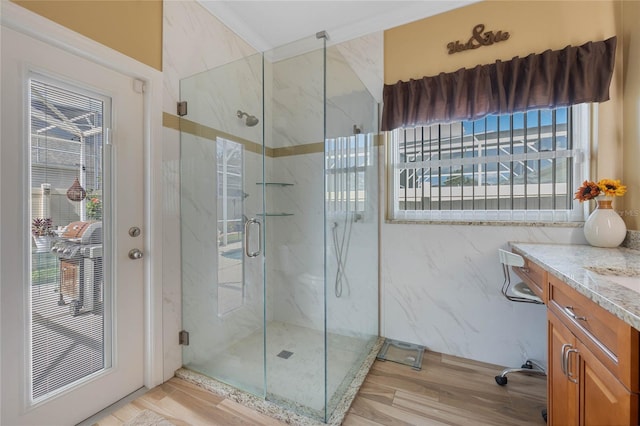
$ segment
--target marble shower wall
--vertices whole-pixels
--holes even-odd
[[[326,138],[332,138],[349,136],[354,133],[354,124],[363,133],[377,133],[377,105],[374,98],[352,67],[348,59],[355,50],[340,49],[340,45],[327,47],[326,58],[326,94],[327,98],[326,113],[326,121],[327,125]],[[358,45],[359,38],[348,43],[353,48]],[[368,40],[363,40],[363,45]]]
[[[324,137],[324,62],[322,49],[279,61],[269,65],[272,75],[272,80],[265,78],[266,87],[270,87],[272,98],[267,97],[266,111],[270,111],[272,116],[266,118],[273,126],[271,141],[267,136],[267,145],[274,148],[287,147],[311,143],[322,142]],[[364,70],[366,62],[361,56],[367,52],[372,52],[375,41],[379,41],[378,51],[382,51],[381,37],[367,36],[346,43],[328,47],[326,53],[327,138],[353,135],[353,125],[357,125],[364,133],[377,132],[377,101],[369,91],[353,68],[353,64]]]
[[[180,98],[179,86],[180,80],[233,61],[239,60],[257,52],[236,35],[195,1],[165,1],[163,5],[163,73],[164,79],[163,102],[163,112],[176,115],[176,103]],[[164,191],[163,228],[163,317],[164,377],[167,381],[182,364],[182,351],[176,339],[182,323],[181,284],[180,203],[180,166],[180,133],[173,129],[165,128],[163,134],[163,183]]]
[[[176,107],[176,102],[180,100],[179,86],[180,80],[257,53],[255,49],[250,46],[210,13],[195,0],[184,0],[180,1],[165,1],[163,5],[163,67],[164,81],[163,110],[175,115]]]
[[[366,170],[366,205],[361,219],[352,224],[345,223],[345,213],[329,214],[325,225],[324,206],[324,152],[270,159],[274,166],[269,174],[273,182],[296,182],[291,187],[267,186],[267,206],[274,211],[292,213],[294,216],[272,217],[267,219],[267,312],[271,319],[320,330],[324,327],[325,312],[324,275],[326,261],[327,293],[326,297],[327,329],[331,332],[348,335],[377,335],[378,283],[377,255],[378,201],[377,162],[374,154]],[[336,255],[332,234],[333,225],[337,224],[338,245],[344,236],[348,239],[344,258],[347,281],[343,285],[342,297],[335,297]],[[344,230],[351,227],[351,234]],[[373,145],[371,150],[378,151]]]
[[[528,356],[545,362],[547,345],[546,334],[546,306],[511,302],[505,299],[500,292],[503,280],[497,249],[506,247],[509,241],[586,244],[581,228],[520,226],[428,225],[404,224],[384,224],[382,230],[382,302],[383,335],[390,338],[424,345],[431,350],[500,365],[519,366]]]
[[[381,103],[384,83],[384,53],[383,49],[384,37],[384,33],[380,31],[338,44],[335,47],[342,55],[352,70],[353,70],[367,90],[374,98],[376,103]],[[376,127],[373,131],[378,131]]]
[[[323,153],[317,153],[269,159],[273,165],[269,180],[276,182],[291,182],[295,185],[283,187],[268,186],[266,199],[267,211],[291,213],[293,216],[271,217],[266,219],[267,239],[266,264],[268,302],[267,311],[273,320],[321,330],[324,325],[323,270],[324,220],[323,211],[324,189],[323,184],[324,176],[322,167]]]
[[[336,299],[334,292],[336,259],[330,230],[334,223],[339,223],[339,235],[343,234],[345,227],[341,216],[332,217],[326,225],[327,238],[325,242],[324,189],[324,152],[266,159],[269,165],[268,181],[277,182],[291,182],[292,186],[267,188],[267,211],[292,213],[293,216],[267,218],[267,311],[272,313],[275,320],[320,330],[324,328],[325,315],[324,272],[326,258],[327,288],[326,309],[328,330],[351,335],[373,335],[377,333],[377,268],[364,268],[376,262],[377,254],[377,163],[370,164],[367,174],[367,188],[369,193],[366,219],[353,225],[351,235],[347,271],[349,282],[345,287],[342,297]],[[321,49],[271,63],[272,84],[265,84],[273,90],[272,105],[265,108],[272,114],[273,123],[272,147],[279,148],[323,142],[324,112],[324,59]],[[371,37],[350,41],[348,48],[330,47],[326,51],[327,137],[350,136],[355,125],[365,132],[376,128],[377,108],[375,101],[349,63],[358,63],[357,53],[370,49]]]
[[[271,74],[271,80],[265,79],[265,86],[271,88],[271,98],[265,99],[265,110],[271,112],[272,137],[269,146],[273,148],[288,147],[311,143],[322,142],[324,122],[323,116],[324,76],[323,54],[322,50],[315,50],[307,53],[280,60],[270,64]],[[318,49],[323,46],[318,40]]]
[[[263,106],[262,97],[262,55],[257,53],[197,74],[181,81],[181,99],[188,102],[188,119],[197,123],[258,144],[262,144],[262,110]],[[244,118],[237,118],[237,111],[245,112],[259,119],[260,123],[254,126],[247,126]]]

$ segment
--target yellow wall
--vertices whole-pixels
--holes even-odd
[[[162,0],[74,0],[70,1],[54,0],[11,0],[15,3],[98,42],[159,70],[162,70],[162,25],[163,21]]]
[[[594,126],[596,130],[592,143],[591,179],[612,178],[638,181],[638,169],[627,161],[625,174],[623,168],[623,143],[630,144],[629,138],[623,139],[623,129],[628,129],[632,124],[623,122],[623,63],[624,53],[623,20],[635,27],[639,17],[629,17],[627,12],[637,9],[637,4],[632,0],[623,2],[606,0],[600,1],[488,1],[481,2],[385,31],[384,39],[385,83],[390,84],[445,72],[451,72],[463,67],[468,67],[540,52],[548,49],[557,50],[569,45],[579,45],[589,41],[603,40],[618,34],[618,46],[615,69],[610,91],[611,99],[598,105],[598,119]],[[508,31],[510,39],[495,44],[448,55],[447,43],[454,41],[466,42],[471,36],[471,30],[478,24],[485,24],[485,31]],[[637,197],[625,196],[615,202],[616,210],[627,210],[632,206],[638,207]],[[624,219],[630,229],[640,229],[638,220],[627,214]],[[638,74],[636,57],[635,73],[636,79]]]
[[[384,33],[385,49],[385,83],[390,84],[404,80],[454,71],[460,68],[493,62],[498,59],[508,60],[515,56],[523,56],[549,49],[560,49],[568,45],[578,45],[591,40],[601,40],[616,35],[616,5],[609,1],[485,1],[388,30]],[[492,45],[449,55],[446,46],[451,41],[465,41],[469,39],[473,26],[481,23],[485,25],[486,30],[510,32],[510,39]]]

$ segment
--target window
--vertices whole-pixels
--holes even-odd
[[[389,155],[392,171],[389,175],[390,181],[389,214],[393,220],[432,220],[463,221],[473,220],[506,221],[561,221],[583,220],[583,208],[572,198],[575,189],[585,174],[584,152],[588,152],[588,126],[589,108],[585,105],[546,110],[533,110],[522,113],[487,116],[481,119],[395,130],[390,133]]]
[[[362,219],[366,209],[367,201],[367,169],[372,166],[372,159],[371,152],[373,143],[371,134],[358,134],[351,136],[326,140],[325,168],[326,172],[326,200],[327,212],[330,218],[334,219],[343,215],[353,216],[354,220]]]
[[[103,156],[103,136],[110,120],[111,99],[35,74],[29,81],[29,110],[30,132],[29,143],[31,155],[30,174],[31,187],[27,196],[30,201],[30,218],[33,243],[31,250],[30,317],[31,373],[30,396],[35,401],[45,399],[80,380],[111,366],[109,333],[111,313],[108,302],[109,281],[104,277],[102,212],[103,182],[106,165]]]
[[[244,255],[243,250],[244,228],[244,200],[247,195],[244,191],[244,153],[242,144],[229,140],[218,138],[216,142],[217,193],[218,265],[218,315],[222,316],[242,306],[244,302]]]

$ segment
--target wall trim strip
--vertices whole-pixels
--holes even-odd
[[[182,131],[200,137],[214,141],[219,137],[226,139],[232,140],[243,145],[247,151],[253,152],[258,154],[262,154],[262,145],[246,139],[209,127],[180,117],[163,111],[163,126],[166,128],[170,128],[178,131]],[[265,146],[265,154],[270,157],[273,157],[272,149]]]
[[[213,128],[185,119],[173,114],[163,112],[163,127],[170,128],[179,131],[183,131],[190,134],[214,141],[219,137],[231,140],[242,144],[247,151],[253,152],[258,154],[262,154],[262,145],[257,143]],[[319,153],[324,153],[324,141],[293,146],[275,148],[265,147],[265,155],[272,158]],[[382,136],[379,134],[374,137],[374,145],[379,146],[383,143]]]

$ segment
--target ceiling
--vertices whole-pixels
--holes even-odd
[[[419,1],[389,0],[350,0],[346,1],[300,0],[280,1],[264,0],[260,1],[230,0],[197,0],[233,31],[258,51],[266,51],[314,35],[318,32],[327,31],[330,41],[334,43],[348,40],[378,31],[384,30],[473,3],[479,0],[423,0]]]

